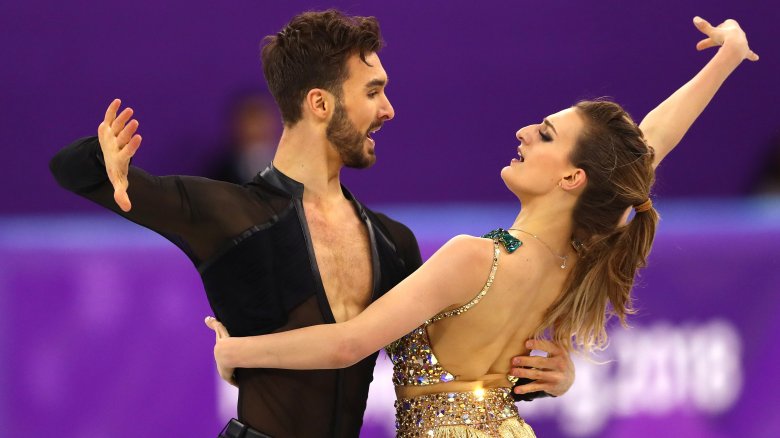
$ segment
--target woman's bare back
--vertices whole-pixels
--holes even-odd
[[[510,255],[502,246],[493,283],[485,295],[465,312],[436,321],[427,326],[428,339],[439,364],[456,378],[452,381],[423,386],[396,386],[398,397],[412,397],[423,394],[453,391],[470,391],[480,388],[508,387],[512,385],[507,378],[511,358],[527,352],[525,341],[531,337],[541,321],[545,311],[558,297],[570,268],[561,269],[547,249],[531,239],[523,239],[524,244]],[[485,257],[479,263],[484,264],[483,283],[487,282],[493,259],[493,240],[473,237],[470,244],[478,246]],[[458,309],[459,304],[444,310]],[[476,295],[481,291],[475,290],[472,295]],[[464,279],[464,283],[474,283]]]

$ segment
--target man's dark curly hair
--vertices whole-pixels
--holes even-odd
[[[324,89],[340,97],[342,93],[342,84],[348,78],[347,59],[354,54],[358,55],[362,61],[366,63],[366,55],[380,50],[383,45],[378,22],[374,17],[349,17],[334,8],[326,11],[318,12],[309,11],[296,16],[278,33],[264,38],[261,54],[264,73],[269,89],[279,106],[283,121],[286,126],[292,126],[302,118],[302,103],[307,93],[314,88]]]

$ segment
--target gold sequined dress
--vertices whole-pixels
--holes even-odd
[[[533,430],[519,415],[509,388],[487,388],[469,392],[440,392],[399,399],[395,402],[396,414],[396,433],[399,438],[431,437],[436,438],[485,438],[489,437],[514,438],[536,438]],[[410,333],[386,347],[386,351],[393,364],[393,383],[397,386],[422,386],[453,381],[458,378],[443,368],[433,352],[427,333],[428,326],[442,319],[460,315],[478,303],[488,292],[493,282],[498,265],[501,243],[511,253],[523,243],[509,236],[491,234],[484,236],[493,238],[493,262],[487,282],[477,296],[468,303],[458,308],[438,314]]]

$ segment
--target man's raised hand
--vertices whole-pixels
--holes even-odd
[[[125,212],[131,211],[131,203],[127,191],[129,185],[128,180],[129,162],[140,146],[142,138],[139,134],[135,134],[140,123],[135,119],[129,120],[133,114],[132,108],[125,108],[117,117],[117,111],[121,104],[121,100],[115,98],[106,110],[105,117],[98,127],[98,135],[108,177],[114,189],[114,199],[118,206]]]

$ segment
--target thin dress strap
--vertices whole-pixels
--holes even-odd
[[[499,239],[495,238],[493,240],[493,260],[491,270],[487,281],[482,290],[469,302],[455,309],[439,313],[427,321],[426,321],[425,325],[427,325],[448,317],[459,315],[464,313],[479,302],[486,294],[492,285],[497,270],[500,251]]]

